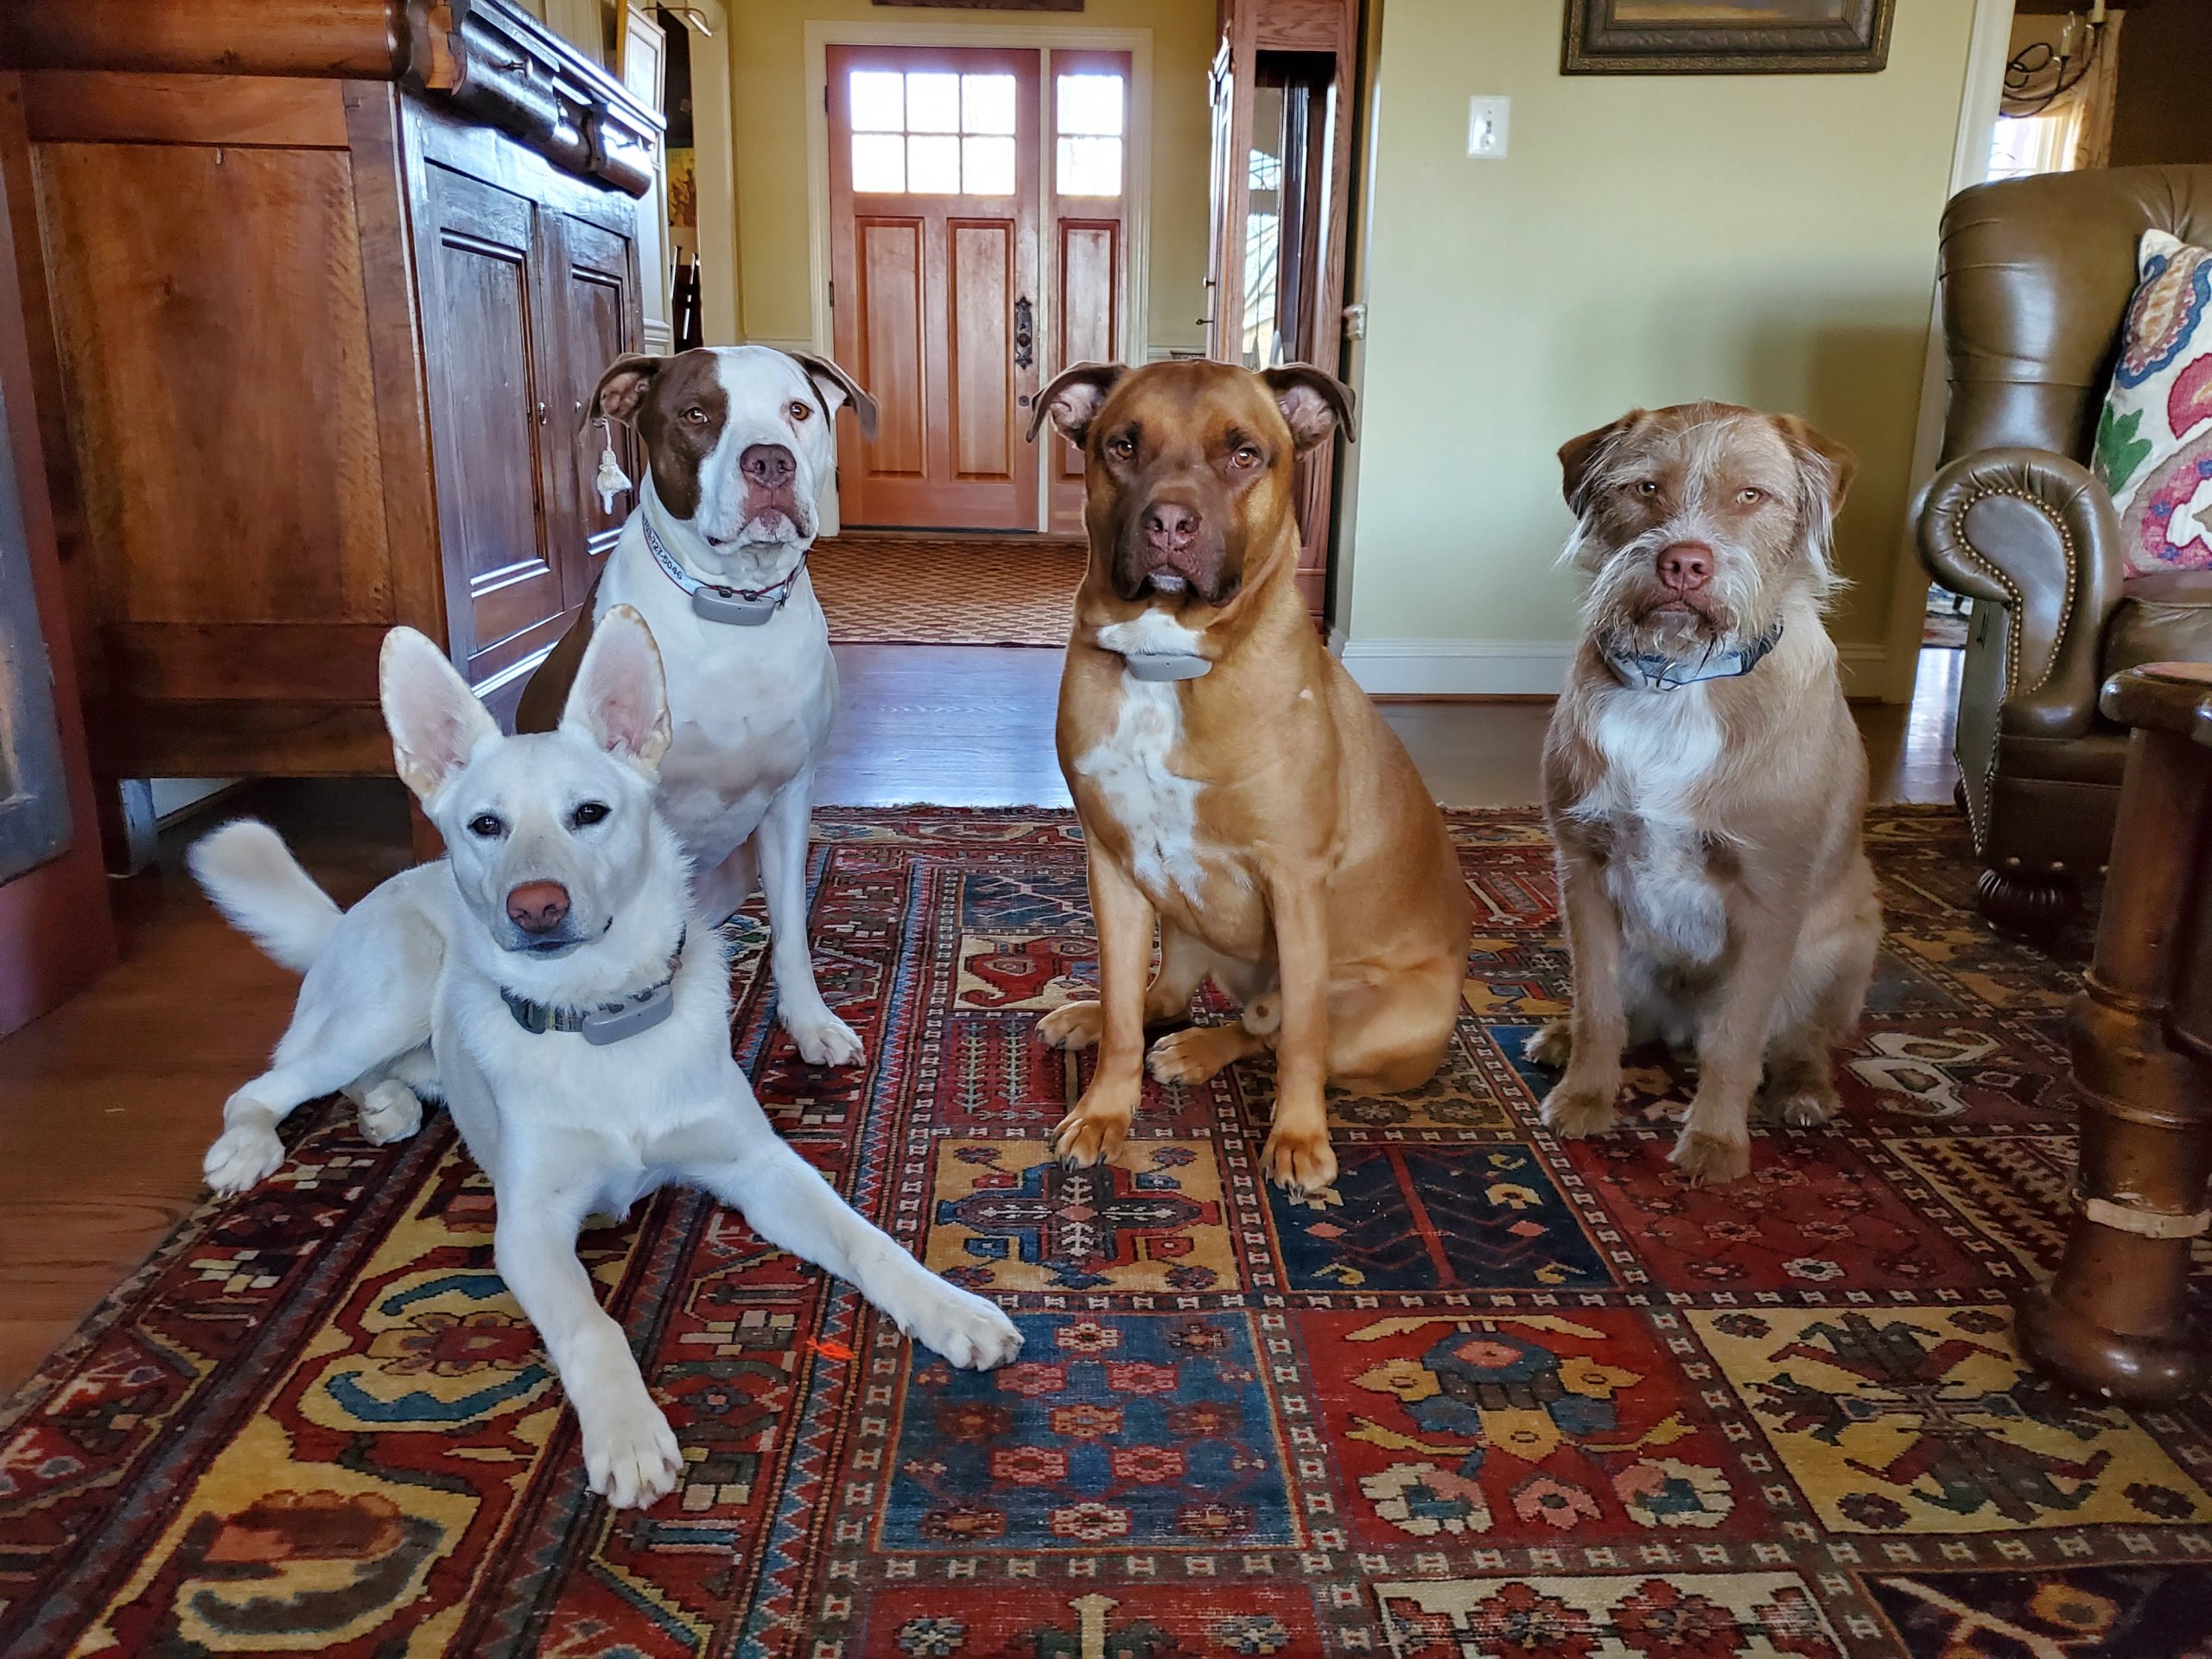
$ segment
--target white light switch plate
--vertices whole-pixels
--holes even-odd
[[[1510,99],[1503,96],[1477,96],[1470,99],[1467,152],[1470,157],[1485,159],[1503,159],[1507,156],[1510,129]]]

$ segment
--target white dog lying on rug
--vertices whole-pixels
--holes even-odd
[[[413,1091],[444,1094],[465,1142],[495,1187],[497,1268],[537,1331],[577,1410],[590,1486],[618,1506],[647,1505],[674,1488],[683,1466],[677,1441],[650,1395],[620,1325],[600,1307],[574,1244],[586,1216],[625,1213],[637,1198],[672,1180],[701,1187],[741,1211],[762,1237],[851,1281],[902,1329],[959,1366],[988,1370],[1014,1357],[1021,1338],[996,1306],[942,1280],[853,1211],[769,1126],[731,1052],[729,978],[718,938],[693,910],[678,840],[652,804],[671,723],[658,650],[637,612],[620,606],[601,618],[556,732],[506,738],[436,647],[411,629],[394,629],[384,644],[381,693],[400,772],[444,836],[450,856],[394,876],[342,915],[263,823],[227,824],[193,849],[192,868],[225,913],[306,981],[271,1069],[232,1096],[205,1168],[218,1192],[243,1191],[282,1163],[276,1125],[298,1103],[344,1087],[376,1111],[414,1112]]]

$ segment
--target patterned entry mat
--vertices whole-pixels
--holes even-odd
[[[835,643],[1065,645],[1068,637],[1074,597],[1085,570],[1089,550],[1084,542],[1036,537],[935,537],[863,532],[817,543],[808,565]]]
[[[2025,1374],[2013,1351],[2010,1299],[2056,1264],[2073,1157],[2060,1019],[2075,969],[1996,941],[1968,913],[1974,867],[1948,812],[1878,810],[1868,825],[1891,927],[1864,1035],[1840,1064],[1847,1114],[1833,1128],[1759,1135],[1750,1178],[1722,1191],[1687,1190],[1665,1163],[1686,1078],[1663,1058],[1632,1069],[1630,1126],[1600,1141],[1560,1145],[1541,1130],[1522,1039],[1567,993],[1548,849],[1529,813],[1458,814],[1453,823],[1479,917],[1459,1039],[1440,1077],[1411,1096],[1334,1101],[1342,1179],[1300,1203],[1259,1180],[1270,1074],[1242,1065],[1203,1088],[1154,1088],[1122,1164],[1064,1173],[1043,1141],[1089,1071],[1033,1040],[1037,1014],[1087,989],[1095,969],[1077,828],[1065,813],[920,810],[820,814],[814,924],[824,991],[868,1039],[866,1071],[812,1071],[775,1027],[758,928],[739,940],[737,1051],[782,1130],[862,1208],[937,1268],[1006,1306],[1027,1333],[1020,1363],[993,1375],[957,1373],[713,1205],[668,1192],[584,1247],[684,1446],[689,1480],[649,1513],[613,1514],[584,1492],[572,1416],[492,1265],[492,1196],[438,1114],[411,1143],[372,1148],[340,1109],[309,1110],[283,1173],[249,1196],[204,1207],[0,1415],[0,1650],[10,1655],[257,1653],[863,1656],[918,1659],[1381,1654],[1433,1659],[2183,1659],[2212,1650],[2212,1427],[2203,1402],[2139,1414],[2069,1396]]]

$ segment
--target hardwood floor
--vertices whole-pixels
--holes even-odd
[[[166,833],[157,868],[114,888],[125,957],[121,966],[72,1003],[0,1042],[0,1392],[19,1382],[200,1199],[199,1164],[228,1093],[259,1070],[289,1014],[296,983],[218,918],[182,871],[181,849],[205,822]],[[1067,805],[1052,743],[1060,652],[1044,648],[842,646],[842,702],[836,733],[819,769],[822,803],[881,807],[919,801],[973,805]],[[224,803],[215,815],[267,817],[341,901],[348,903],[410,861],[406,797],[390,779],[264,782]],[[1440,800],[1454,807],[1534,804],[1547,704],[1466,702],[1393,702],[1383,709]],[[1948,755],[1958,652],[1924,652],[1920,697],[1911,708],[1859,708],[1879,800],[1948,801],[1956,772]]]

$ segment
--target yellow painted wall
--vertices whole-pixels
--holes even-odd
[[[1387,0],[1381,54],[1358,487],[1353,521],[1351,640],[1560,641],[1573,637],[1576,586],[1553,562],[1569,529],[1554,452],[1560,442],[1625,411],[1707,397],[1797,412],[1856,449],[1863,467],[1838,531],[1841,567],[1859,585],[1841,600],[1832,626],[1840,640],[1878,645],[1897,568],[1935,264],[1967,63],[1973,0],[1905,0],[1897,6],[1888,68],[1877,75],[1676,77],[1561,77],[1560,0]],[[1468,97],[1503,93],[1512,98],[1510,157],[1474,162],[1465,156]]]
[[[738,326],[748,339],[785,342],[804,341],[812,331],[809,288],[805,30],[809,21],[912,22],[918,28],[1145,29],[1153,32],[1153,60],[1148,327],[1154,346],[1191,349],[1202,346],[1207,239],[1209,128],[1207,74],[1215,38],[1212,0],[1089,0],[1080,15],[930,9],[900,12],[856,0],[728,0],[737,201]]]

